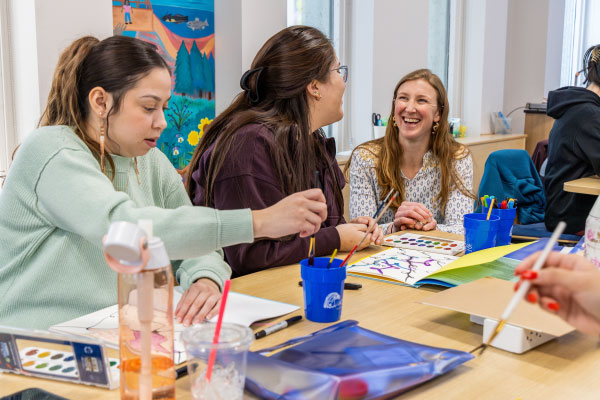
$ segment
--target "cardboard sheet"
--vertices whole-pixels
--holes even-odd
[[[445,290],[423,299],[420,303],[492,319],[499,320],[504,310],[514,293],[514,282],[507,281],[494,278],[484,278],[469,283]],[[508,324],[559,337],[576,329],[557,316],[543,310],[536,304],[535,305],[523,300],[519,304],[507,322]]]

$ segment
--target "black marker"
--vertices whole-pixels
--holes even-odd
[[[361,287],[362,289],[362,284],[353,283],[345,282],[344,285],[344,290],[359,290]],[[299,281],[298,284],[301,288],[303,285],[303,281]]]
[[[187,376],[188,373],[187,366],[182,366],[184,367],[177,368],[176,371],[176,379],[178,379],[182,377]]]
[[[271,326],[268,327],[260,331],[255,334],[255,339],[259,339],[277,331],[281,330],[301,320],[303,316],[295,316]]]

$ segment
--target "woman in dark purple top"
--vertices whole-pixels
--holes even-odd
[[[315,187],[322,188],[327,201],[328,216],[316,236],[316,256],[330,255],[335,248],[347,252],[357,244],[374,220],[370,217],[361,217],[347,224],[344,219],[342,189],[345,185],[345,179],[335,160],[335,141],[325,137],[321,128],[339,120],[343,117],[342,102],[348,67],[341,66],[328,39],[317,29],[305,26],[294,26],[285,29],[270,38],[259,51],[250,68],[242,77],[240,84],[244,91],[238,95],[232,104],[209,125],[192,158],[186,187],[194,205],[209,206],[219,209],[264,208],[277,202],[289,194]],[[309,239],[297,235],[278,240],[260,239],[251,244],[238,245],[225,248],[225,256],[237,276],[272,267],[296,263],[308,255]],[[381,243],[382,231],[377,227],[362,246],[367,247],[371,242]]]

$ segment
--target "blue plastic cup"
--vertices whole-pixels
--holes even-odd
[[[486,220],[487,214],[477,213],[473,213],[469,214],[465,214],[464,217],[463,223],[465,230],[465,254],[484,249],[494,247],[496,244],[496,238],[499,225],[500,217],[495,215],[490,215],[489,220]]]
[[[492,215],[496,215],[500,217],[497,236],[496,237],[496,246],[500,246],[507,245],[511,243],[512,231],[516,214],[516,208],[500,209],[492,208]]]
[[[331,264],[330,268],[326,268],[329,262],[329,257],[315,257],[313,266],[309,266],[309,260],[305,259],[300,261],[303,284],[304,305],[305,315],[308,320],[315,322],[331,322],[338,321],[341,316],[344,283],[346,276],[346,267],[339,268],[343,260],[338,259],[334,259]]]

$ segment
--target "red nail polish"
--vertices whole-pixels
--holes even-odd
[[[514,286],[514,291],[517,291],[519,289],[521,282],[522,281],[517,281]]]
[[[521,275],[523,279],[525,279],[532,280],[537,278],[538,276],[538,275],[537,271],[529,270],[525,271]]]
[[[560,308],[560,307],[559,303],[555,302],[549,302],[547,306],[550,310],[554,311],[558,311]]]
[[[521,271],[515,270],[514,273],[515,276],[517,276],[521,275]]]
[[[537,295],[534,293],[529,293],[527,296],[527,300],[532,303],[535,303],[537,300]]]

